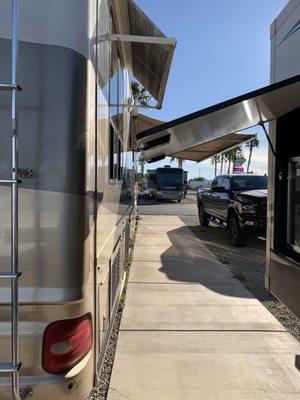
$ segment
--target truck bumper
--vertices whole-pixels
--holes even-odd
[[[241,229],[246,232],[251,233],[265,233],[266,231],[266,219],[262,219],[260,218],[258,219],[252,216],[239,216],[239,220]]]

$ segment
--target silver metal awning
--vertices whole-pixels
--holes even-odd
[[[167,38],[161,31],[137,5],[131,0],[113,1],[116,14],[121,17],[117,19],[123,22],[114,28],[116,33],[102,35],[99,40],[107,40],[119,42],[125,56],[125,62],[127,66],[131,71],[133,75],[147,90],[157,102],[157,108],[161,108],[163,100],[170,69],[174,51],[176,44],[176,40],[172,38]]]
[[[168,156],[195,161],[201,161],[211,156],[250,139],[248,135],[238,134],[236,133],[258,125],[262,125],[265,129],[264,124],[280,117],[295,109],[300,107],[300,75],[294,77],[207,108],[185,116],[137,134],[136,138],[140,148],[149,162]],[[170,141],[161,144],[159,139],[168,136]]]
[[[133,115],[130,120],[130,128],[131,134],[133,138],[136,138],[137,134],[153,128],[163,124],[164,123],[166,122],[159,120],[158,120],[142,114],[136,114],[138,115]],[[138,149],[138,145],[135,140],[135,143],[133,143],[133,147],[134,149]]]

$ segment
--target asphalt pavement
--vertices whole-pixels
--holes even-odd
[[[198,216],[196,201],[196,191],[189,191],[185,199],[180,203],[173,201],[168,201],[164,200],[158,201],[150,199],[144,198],[139,198],[138,203],[138,209],[140,215],[165,215],[188,216]]]

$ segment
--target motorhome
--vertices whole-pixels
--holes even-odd
[[[131,114],[134,101],[131,90],[131,79],[136,80],[150,93],[157,108],[161,108],[175,42],[167,38],[132,0],[25,0],[0,0],[0,122],[1,132],[0,167],[0,399],[84,400],[98,377],[124,280],[124,263],[134,231],[136,198],[135,193],[136,149]]]
[[[182,168],[171,168],[170,166],[166,166],[163,168],[157,168],[156,179],[156,187],[155,196],[156,200],[175,200],[181,202],[184,197],[185,190],[184,181],[184,172]]]
[[[300,107],[270,123],[269,133],[271,141],[274,147],[274,152],[270,148],[269,153],[268,233],[267,238],[267,250],[266,287],[300,318],[300,188],[300,144],[296,133],[300,115]],[[300,0],[290,0],[278,17],[272,24],[270,33],[271,39],[271,83],[275,83],[300,74]]]
[[[157,170],[155,169],[151,170],[147,170],[146,177],[146,187],[147,193],[150,198],[154,198],[156,189],[156,178]]]

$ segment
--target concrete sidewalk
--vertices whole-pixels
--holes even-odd
[[[300,345],[245,287],[226,270],[177,216],[144,216],[139,225],[125,308],[123,313],[108,400],[130,399],[137,400],[300,400],[300,374],[295,367],[295,355],[300,353]]]

